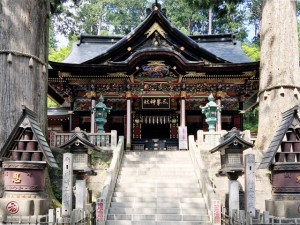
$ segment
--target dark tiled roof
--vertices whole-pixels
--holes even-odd
[[[208,42],[198,43],[200,47],[201,47],[210,52],[221,58],[226,60],[232,63],[243,63],[252,62],[252,60],[247,57],[243,51],[241,46],[241,42],[239,41],[232,41],[234,42],[224,41],[225,42],[219,41],[221,42]]]
[[[221,40],[216,41],[212,41],[198,42],[199,47],[200,47],[215,55],[232,63],[243,63],[252,62],[252,60],[247,57],[243,51],[241,45],[241,41],[225,41]],[[80,64],[84,62],[94,58],[106,52],[110,47],[114,46],[115,42],[95,42],[97,41],[89,42],[87,40],[79,45],[73,44],[71,53],[62,63],[69,63]],[[207,38],[209,41],[209,36],[205,35]],[[216,37],[212,34],[212,38]],[[99,39],[102,37],[98,37]],[[114,40],[120,40],[116,39]]]
[[[270,166],[275,155],[285,135],[289,128],[295,128],[300,125],[299,124],[300,121],[298,116],[297,113],[299,106],[295,106],[289,110],[285,111],[287,112],[282,113],[282,120],[276,133],[261,162],[258,168],[261,169],[266,169]],[[297,123],[293,124],[293,123],[295,119],[297,119]]]
[[[206,41],[203,41],[198,42],[198,46],[213,54],[232,63],[243,63],[252,62],[252,60],[247,57],[243,51],[241,45],[241,41],[231,41],[225,40],[225,41],[221,39],[217,40],[215,38],[216,35],[212,35],[211,37],[215,41],[207,41],[211,38],[207,35],[205,35]],[[62,62],[67,63],[80,64],[84,62],[94,58],[104,53],[115,44],[119,37],[115,37],[114,41],[110,42],[92,41],[86,40],[78,45],[73,43],[71,54]],[[97,40],[97,39],[101,40],[101,37],[95,36],[93,40]]]
[[[80,64],[93,58],[94,58],[103,53],[112,46],[113,46],[114,43],[83,43],[79,45],[75,44],[73,44],[71,53],[70,54],[63,62],[63,63],[67,63]]]

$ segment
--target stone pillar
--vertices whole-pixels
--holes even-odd
[[[180,125],[181,127],[185,127],[186,125],[186,116],[185,103],[186,103],[184,98],[181,99],[180,115]]]
[[[220,109],[218,112],[217,110],[217,125],[216,129],[217,128],[216,130],[217,132],[221,132],[222,128],[222,124],[221,111]],[[221,100],[219,97],[217,100],[217,104],[219,107],[221,109]]]
[[[245,206],[246,212],[247,212],[251,215],[249,216],[255,217],[255,199],[256,201],[255,192],[255,155],[253,154],[247,154],[245,157]]]
[[[232,215],[233,210],[237,210],[238,213],[239,209],[239,182],[236,180],[229,180],[229,215],[231,219],[233,215],[233,213]]]
[[[116,130],[112,130],[111,133],[111,147],[114,148],[117,146],[117,131]]]
[[[126,124],[127,124],[126,128],[127,126],[126,139],[126,149],[129,150],[131,149],[131,136],[132,128],[131,130],[132,117],[131,100],[129,97],[127,100],[127,119]]]
[[[85,211],[86,205],[86,181],[83,175],[82,179],[80,179],[76,180],[76,187],[75,185],[76,190],[75,199],[76,197],[75,205],[76,209],[83,209],[81,210]]]
[[[63,154],[63,173],[62,192],[62,216],[65,217],[70,217],[72,210],[72,205],[73,185],[73,155],[70,153],[67,153]]]
[[[95,114],[93,110],[91,112],[91,131],[89,132],[94,133],[95,133]],[[95,105],[95,99],[92,99],[91,104],[91,108],[94,109]]]

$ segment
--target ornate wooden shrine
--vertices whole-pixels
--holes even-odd
[[[229,130],[233,127],[242,128],[242,121],[240,111],[246,110],[256,104],[256,94],[258,89],[259,71],[259,62],[253,62],[243,53],[240,42],[235,40],[235,36],[231,34],[187,36],[180,32],[167,18],[161,9],[161,5],[154,3],[146,19],[133,31],[124,37],[81,35],[79,43],[73,46],[71,54],[61,63],[50,62],[48,95],[58,103],[65,107],[64,113],[53,112],[49,117],[49,128],[59,130],[73,129],[78,126],[90,132],[91,126],[91,110],[94,99],[98,99],[101,93],[104,97],[106,106],[113,107],[108,119],[107,130],[117,130],[118,134],[125,135],[128,145],[136,141],[159,139],[178,141],[178,126],[188,126],[188,134],[195,134],[198,129],[207,129],[200,107],[207,103],[207,96],[211,93],[221,100],[222,110],[222,128]]]
[[[270,213],[272,215],[279,217],[300,218],[300,193],[299,195],[300,187],[300,120],[298,113],[299,106],[296,106],[283,113],[281,122],[271,143],[260,164],[259,169],[271,169],[272,195],[272,199],[266,200],[266,208]]]
[[[17,217],[15,222],[13,216],[21,216],[24,218],[36,215],[38,220],[41,219],[47,215],[51,200],[48,197],[45,192],[45,170],[48,164],[50,167],[59,168],[44,135],[41,130],[40,125],[37,121],[37,115],[24,106],[22,115],[0,152],[0,157],[2,162],[2,166],[4,182],[4,191],[3,196],[0,200],[1,207],[0,210],[0,222],[5,222],[18,223],[20,217]]]

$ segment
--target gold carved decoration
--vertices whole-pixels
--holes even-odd
[[[184,76],[187,77],[204,77],[207,75],[204,73],[190,72],[189,72]]]
[[[300,176],[297,176],[297,181],[295,182],[299,183],[300,181]]]
[[[165,38],[166,37],[166,33],[161,27],[158,23],[154,23],[145,34],[147,35],[147,39],[149,37],[156,31],[162,36]]]
[[[151,66],[161,66],[165,65],[164,61],[156,61],[152,60],[154,61],[149,61],[148,65]]]
[[[71,73],[65,72],[59,72],[59,74],[58,74],[60,78],[72,77],[70,76],[72,76]]]
[[[245,71],[247,72],[243,72],[243,75],[247,77],[255,77],[256,71]]]
[[[16,183],[21,183],[20,174],[21,173],[17,173],[17,172],[13,174],[13,181],[11,182]]]

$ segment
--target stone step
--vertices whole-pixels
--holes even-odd
[[[142,182],[137,183],[119,182],[117,182],[116,187],[121,187],[130,189],[132,188],[136,188],[140,190],[141,192],[142,188],[149,188],[153,187],[162,188],[188,188],[193,187],[195,188],[200,186],[198,185],[200,184],[191,182],[189,183],[168,183],[164,182],[150,183],[140,183]]]
[[[177,162],[176,160],[169,160],[168,162],[164,161],[159,162],[155,161],[146,161],[136,160],[123,160],[121,164],[122,165],[145,165],[145,166],[149,165],[154,166],[152,165],[163,167],[169,167],[167,166],[176,167],[188,167],[190,168],[194,165],[192,165],[190,160],[182,161],[183,160]]]
[[[112,220],[108,220],[106,223],[106,225],[211,225],[211,223],[207,221],[120,221],[122,220],[116,221]]]
[[[207,210],[201,209],[201,210],[193,208],[180,209],[178,208],[115,208],[111,207],[109,210],[109,214],[148,214],[146,215],[153,214],[176,214],[193,215],[197,215],[206,216],[207,214]]]
[[[106,224],[109,225],[210,225],[208,213],[203,197],[199,183],[197,178],[188,152],[184,151],[180,152],[176,151],[172,152],[164,151],[153,151],[149,152],[130,152],[124,154],[123,160],[118,177],[115,189],[111,201]]]
[[[154,214],[146,215],[136,214],[132,215],[128,214],[108,214],[107,220],[118,220],[147,221],[206,221],[210,220],[208,216],[191,215],[187,215],[181,214],[183,215],[169,214]]]
[[[143,170],[145,171],[137,170],[121,170],[119,174],[119,176],[174,176],[178,177],[179,176],[183,176],[196,177],[196,174],[192,171],[188,170],[188,171],[177,170],[173,171],[163,170]]]
[[[179,168],[168,168],[170,169],[162,168],[156,168],[148,167],[150,168],[143,167],[145,168],[127,167],[122,167],[120,171],[120,174],[125,173],[150,173],[148,172],[155,173],[161,173],[159,172],[166,173],[189,173],[194,174],[194,170],[193,169]]]
[[[175,166],[171,164],[169,165],[166,164],[164,165],[146,164],[142,163],[138,164],[126,163],[122,163],[121,165],[122,171],[124,168],[133,169],[142,169],[147,170],[156,168],[154,169],[158,170],[157,169],[163,170],[174,171],[182,170],[187,171],[193,171],[193,166],[189,165],[181,165]]]
[[[189,193],[198,193],[202,190],[198,187],[188,187],[184,188],[178,187],[167,188],[161,187],[162,188],[156,187],[143,187],[142,191],[145,193],[151,192],[152,193],[158,191],[156,192],[173,193],[180,193],[184,192]],[[115,190],[115,192],[123,192],[121,191],[131,192],[135,193],[141,191],[141,188],[137,187],[128,187],[128,185],[116,185]]]
[[[189,184],[193,185],[198,183],[198,181],[195,177],[194,179],[187,177],[188,178],[182,177],[181,177],[175,180],[170,177],[148,177],[142,176],[144,177],[121,177],[117,179],[117,183],[142,183],[146,184],[159,183],[167,183],[171,184],[176,183],[182,183]]]
[[[141,192],[135,192],[127,191],[125,192],[115,192],[113,193],[113,197],[153,197],[151,198],[159,197],[163,197],[178,198],[182,198],[187,197],[187,198],[191,197],[195,197],[199,198],[203,197],[202,193],[184,192],[180,193],[168,192],[165,193],[161,192],[155,193],[154,191],[153,193],[149,192],[145,193]]]
[[[155,157],[153,156],[160,157],[162,156],[167,157],[181,156],[185,156],[189,155],[189,152],[187,151],[146,151],[134,152],[130,151],[132,152],[125,152],[124,156],[131,157],[137,157],[135,156],[142,157]]]
[[[192,203],[186,202],[182,203],[176,202],[112,202],[111,201],[110,206],[116,208],[116,207],[123,208],[182,208],[192,208],[205,209],[205,202],[190,202]]]
[[[191,198],[185,197],[180,197],[176,198],[164,197],[155,198],[151,197],[113,197],[111,201],[114,202],[139,202],[158,203],[162,202],[175,203],[199,203],[204,201],[204,199],[203,198],[199,198],[189,197]]]

